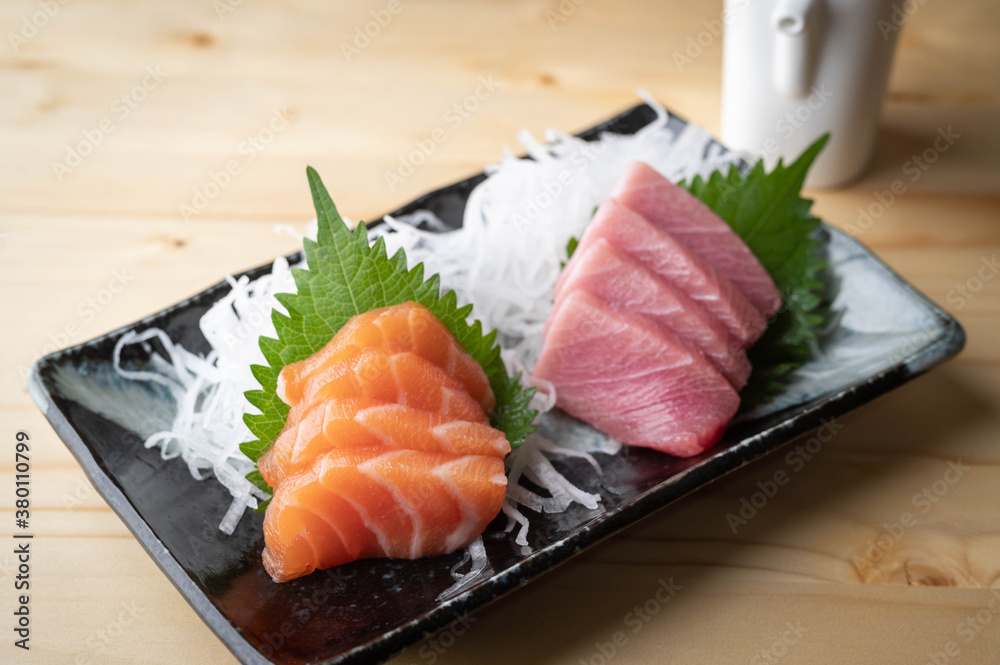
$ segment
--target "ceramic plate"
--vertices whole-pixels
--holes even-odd
[[[33,367],[28,382],[32,396],[100,492],[190,604],[240,661],[248,665],[375,662],[387,657],[543,573],[591,545],[699,487],[755,459],[795,437],[902,384],[959,352],[965,337],[958,323],[901,279],[859,243],[829,227],[822,228],[839,319],[814,360],[801,369],[778,400],[732,424],[722,442],[696,459],[676,459],[645,449],[626,449],[614,456],[596,455],[604,471],[599,477],[583,460],[556,462],[561,471],[581,487],[602,497],[597,510],[576,506],[559,515],[533,515],[528,547],[517,546],[502,514],[483,533],[488,565],[456,586],[453,570],[462,571],[464,553],[412,561],[386,559],[361,561],[283,584],[274,584],[262,568],[262,516],[248,513],[230,538],[216,529],[231,499],[218,482],[193,480],[181,460],[166,461],[140,444],[145,437],[169,424],[175,410],[171,397],[156,384],[122,380],[111,367],[112,350],[121,334],[157,326],[190,351],[209,351],[198,327],[199,317],[230,288],[224,282],[141,321],[88,342],[41,358]],[[467,194],[485,176],[479,175],[424,196],[393,214],[428,208],[453,227],[460,224]],[[601,131],[632,133],[655,118],[652,108],[641,104],[580,135],[591,140]],[[540,429],[555,442],[603,435],[570,418],[555,413],[544,418]],[[125,361],[139,367],[149,359],[134,345]],[[270,270],[266,265],[248,272],[252,279]],[[685,121],[671,116],[670,123],[681,127]]]

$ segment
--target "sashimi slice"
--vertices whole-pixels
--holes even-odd
[[[485,423],[454,420],[451,416],[396,404],[384,404],[370,398],[350,398],[318,402],[308,410],[297,425],[286,429],[257,462],[262,478],[272,487],[280,485],[290,475],[304,470],[318,457],[336,449],[402,450],[406,449],[464,455],[492,455],[502,459],[511,449],[504,434]]]
[[[659,229],[668,232],[683,244],[699,255],[737,286],[767,320],[781,308],[781,297],[771,277],[750,249],[725,221],[720,218],[707,206],[687,191],[671,182],[645,163],[635,162],[629,166],[610,195],[622,204],[643,216]]]
[[[310,358],[283,369],[278,392],[290,407],[282,433],[258,461],[259,474],[275,490],[265,516],[263,565],[275,581],[281,582],[365,557],[419,557],[447,553],[469,544],[499,512],[505,493],[504,457],[511,451],[505,434],[489,425],[488,412],[495,402],[485,371],[458,343],[449,330],[426,308],[415,303],[405,303],[353,317],[324,348]]]
[[[621,443],[651,448],[681,457],[697,455],[715,443],[738,408],[739,398],[734,389],[706,358],[646,318],[616,310],[593,295],[581,290],[568,292],[554,316],[540,357],[532,373],[555,384],[558,407],[605,432]]]
[[[296,424],[288,425],[258,461],[258,469],[265,481],[273,488],[277,487],[290,475],[307,468],[319,456],[335,448],[381,450],[385,446],[377,436],[355,420],[359,410],[380,406],[380,402],[367,398],[349,398],[317,403],[305,411]]]
[[[486,375],[479,363],[463,348],[450,331],[430,310],[418,303],[411,301],[373,310],[353,317],[322,349],[305,360],[285,366],[279,376],[278,394],[290,406],[302,401],[305,386],[311,374],[338,363],[372,345],[396,345],[402,350],[411,351],[436,364],[461,383],[488,414],[494,408],[495,400]]]
[[[296,424],[304,411],[318,400],[366,397],[383,402],[400,404],[447,415],[459,420],[487,422],[488,416],[479,403],[471,397],[463,385],[439,366],[410,351],[401,351],[398,345],[371,346],[331,365],[318,369],[303,380],[300,399],[290,410],[286,423],[286,429]]]
[[[369,450],[335,450],[317,459],[311,467],[289,477],[277,487],[265,513],[264,526],[265,546],[262,557],[265,569],[275,581],[281,582],[305,575],[318,568],[328,568],[394,548],[401,541],[408,550],[414,529],[412,516],[400,505],[394,493],[380,482],[359,471],[358,466],[383,453]]]
[[[407,450],[388,453],[363,464],[358,469],[391,488],[401,506],[406,506],[413,517],[414,528],[408,550],[395,555],[410,558],[440,554],[445,552],[444,541],[464,521],[459,501],[448,489],[445,483],[431,472],[437,467],[454,460],[453,456]],[[496,458],[487,458],[500,463]]]
[[[443,482],[448,492],[458,501],[463,521],[445,538],[445,547],[447,551],[453,551],[473,541],[499,512],[499,506],[503,501],[507,480],[503,463],[498,464],[491,457],[466,455],[437,466],[432,473]]]
[[[557,281],[553,295],[558,300],[563,286],[572,276],[580,262],[579,258],[598,240],[603,239],[637,261],[676,288],[684,292],[722,322],[735,340],[747,348],[762,335],[767,324],[760,312],[750,303],[739,289],[704,260],[667,233],[656,228],[645,218],[612,199],[607,199],[600,207],[585,232],[574,254]]]
[[[453,420],[439,414],[419,410],[399,405],[382,405],[361,410],[355,415],[355,420],[381,440],[386,447],[407,448],[435,452],[446,452],[465,455],[492,455],[504,458],[510,451],[510,445],[503,433],[486,424]]]
[[[276,489],[264,519],[265,546],[263,557],[265,568],[275,581],[282,582],[359,558],[378,557],[412,558],[449,553],[469,544],[499,512],[505,493],[506,480],[502,458],[489,456],[466,456],[418,451],[362,452],[334,450],[317,459],[311,467],[289,478]]]
[[[564,301],[567,294],[579,289],[589,292],[617,309],[644,316],[693,345],[711,361],[738,391],[744,386],[752,369],[741,344],[733,341],[725,327],[699,304],[600,237],[578,256],[575,268],[562,286],[561,299],[556,302],[543,334],[547,335],[551,321]]]

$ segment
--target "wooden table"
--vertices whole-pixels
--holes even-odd
[[[303,167],[317,166],[344,212],[355,218],[374,215],[495,160],[520,127],[578,129],[636,102],[633,90],[642,85],[678,113],[718,130],[721,45],[717,39],[681,74],[670,57],[722,10],[720,2],[565,0],[565,20],[552,28],[545,12],[560,12],[557,0],[406,2],[387,26],[348,59],[342,48],[385,2],[343,3],[249,0],[158,2],[77,1],[39,18],[44,3],[11,0],[0,5],[0,35],[23,35],[0,46],[0,243],[3,304],[0,427],[8,451],[18,429],[30,431],[34,444],[32,614],[31,655],[11,647],[13,553],[3,546],[0,661],[24,663],[234,663],[96,492],[27,396],[22,371],[43,352],[92,338],[174,302],[234,272],[295,249],[293,238],[273,232],[276,222],[302,226],[312,213]],[[1000,657],[1000,279],[986,280],[971,299],[955,295],[1000,248],[1000,7],[986,0],[921,3],[902,34],[875,162],[863,180],[844,190],[815,192],[817,212],[834,224],[847,227],[900,173],[905,161],[931,144],[939,128],[949,127],[962,136],[860,238],[910,281],[959,317],[970,338],[960,359],[842,419],[842,429],[735,535],[724,517],[789,463],[783,450],[689,497],[479,613],[463,635],[411,648],[396,663],[845,663],[996,663]],[[484,75],[500,85],[407,180],[390,190],[383,174],[442,122],[444,113],[474,89]],[[14,518],[12,452],[0,460],[0,536],[6,544]],[[873,567],[856,562],[907,511],[918,518]],[[669,580],[682,587],[672,601],[640,624],[630,614]],[[946,477],[957,481],[922,513],[915,496]],[[232,160],[240,173],[217,190],[207,186]],[[204,208],[185,216],[183,204]],[[948,469],[960,459],[961,477]]]

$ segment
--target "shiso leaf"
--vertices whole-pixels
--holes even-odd
[[[566,264],[572,257],[578,245],[579,241],[575,236],[571,236],[567,243],[566,250],[566,261],[560,262],[560,269],[564,268]]]
[[[285,365],[305,359],[323,347],[350,318],[373,309],[413,301],[423,304],[447,326],[462,345],[483,367],[496,398],[496,406],[490,417],[493,426],[504,432],[513,449],[521,444],[534,429],[531,424],[537,412],[527,407],[536,389],[521,386],[520,374],[509,376],[501,359],[495,331],[484,334],[480,321],[469,321],[473,306],[458,307],[454,291],[442,293],[438,274],[424,280],[423,263],[409,269],[402,249],[389,258],[383,238],[370,245],[364,222],[351,231],[344,223],[317,172],[309,166],[307,172],[318,221],[317,240],[304,239],[304,250],[308,269],[292,269],[298,293],[277,296],[289,315],[271,311],[278,338],[260,337],[260,347],[269,365],[254,365],[252,370],[262,389],[246,392],[247,400],[260,410],[261,414],[245,414],[244,419],[256,440],[241,444],[241,450],[256,462],[278,436],[284,425],[290,408],[276,394],[278,374]],[[258,471],[253,471],[246,477],[263,490],[270,491]]]
[[[579,243],[578,239],[575,237],[570,237],[569,242],[568,240],[566,249],[567,255],[567,260],[571,259]]]
[[[817,276],[826,265],[820,253],[820,242],[814,234],[821,221],[809,212],[813,201],[800,196],[807,170],[830,138],[827,133],[808,148],[792,163],[786,166],[780,160],[772,171],[767,173],[761,160],[745,175],[733,165],[727,174],[716,171],[706,180],[698,176],[685,187],[731,226],[749,247],[771,276],[783,298],[783,307],[770,322],[764,335],[750,350],[748,356],[754,368],[749,381],[741,393],[744,409],[768,401],[784,386],[787,374],[804,364],[812,355],[818,328],[824,324],[824,286]]]

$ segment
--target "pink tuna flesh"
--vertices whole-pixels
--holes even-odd
[[[758,310],[752,306],[739,289],[704,260],[666,232],[659,230],[643,217],[609,198],[600,207],[583,235],[573,257],[567,264],[556,283],[554,295],[557,302],[563,286],[572,276],[580,262],[577,258],[584,255],[591,245],[603,239],[654,273],[676,289],[683,292],[722,322],[733,338],[744,347],[748,347],[761,336],[766,326],[766,321]]]
[[[626,444],[651,448],[681,457],[697,455],[715,443],[738,408],[739,398],[734,389],[706,358],[673,335],[645,318],[616,310],[582,289],[568,294],[553,316],[543,351],[533,371],[535,375],[550,381],[555,385],[559,407]]]
[[[781,307],[781,297],[770,276],[750,249],[725,221],[720,218],[708,207],[684,189],[674,184],[646,164],[637,162],[629,166],[611,195],[626,207],[642,215],[656,227],[671,234],[680,242],[699,255],[737,286],[767,320]]]
[[[556,312],[566,300],[567,295],[578,289],[590,292],[616,309],[643,316],[690,344],[708,358],[730,382],[737,391],[746,384],[751,368],[742,346],[734,341],[720,321],[706,311],[702,306],[602,239],[598,239],[577,256],[575,269],[562,286],[560,298],[546,324],[545,335]]]

